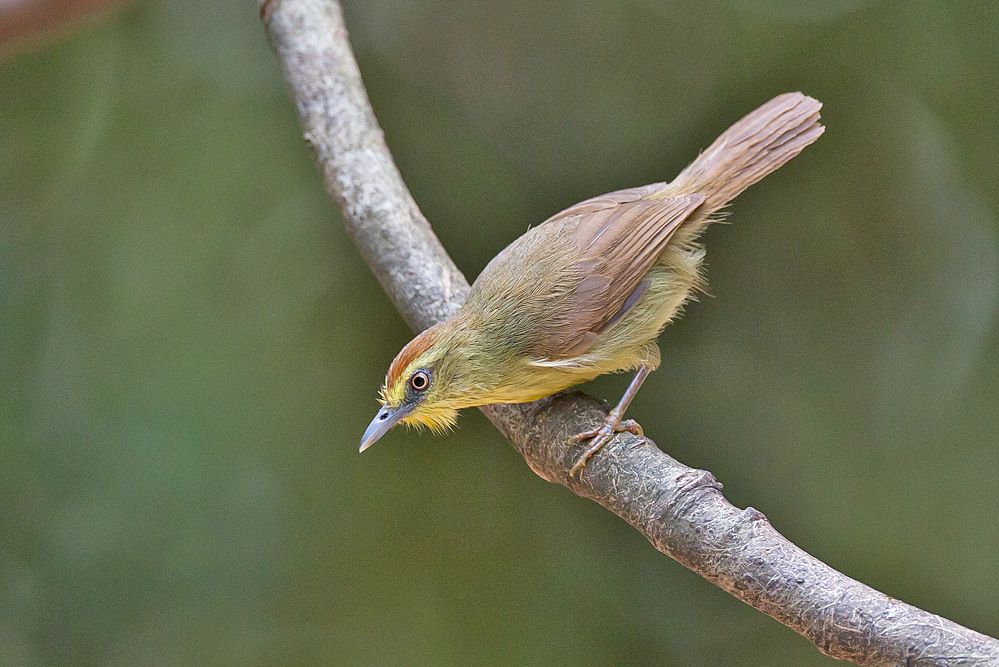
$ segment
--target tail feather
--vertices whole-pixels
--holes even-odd
[[[821,102],[798,92],[779,95],[749,114],[725,131],[663,190],[656,197],[698,193],[704,194],[706,199],[701,209],[705,215],[702,219],[720,209],[746,189],[777,169],[799,153],[823,133],[824,127],[819,123]]]

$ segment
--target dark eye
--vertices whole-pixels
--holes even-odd
[[[414,391],[421,392],[427,389],[430,383],[429,373],[422,370],[418,370],[411,375],[409,383]]]

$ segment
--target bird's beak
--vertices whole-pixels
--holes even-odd
[[[387,405],[382,406],[363,434],[359,449],[359,453],[364,451],[376,442],[395,425],[413,411],[415,404],[404,402],[395,408]]]

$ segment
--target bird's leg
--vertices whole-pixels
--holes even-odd
[[[629,432],[637,436],[644,435],[638,423],[633,420],[622,420],[623,416],[643,383],[650,373],[649,369],[644,365],[640,366],[628,387],[616,406],[608,414],[602,426],[577,434],[569,440],[574,443],[592,439],[589,447],[580,457],[569,471],[569,476],[574,476],[582,470],[593,456],[619,432]]]

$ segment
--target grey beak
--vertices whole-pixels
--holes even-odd
[[[386,405],[382,406],[363,434],[358,453],[363,452],[376,442],[394,426],[414,409],[415,404],[405,402],[394,408]]]

